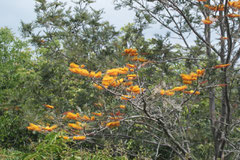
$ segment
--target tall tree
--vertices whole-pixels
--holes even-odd
[[[164,0],[146,0],[140,1],[134,0],[130,1],[122,0],[115,0],[116,8],[124,7],[128,7],[143,15],[148,15],[147,18],[159,23],[161,28],[164,30],[168,30],[171,34],[178,37],[181,41],[187,56],[192,57],[192,61],[196,55],[191,45],[199,45],[204,48],[203,56],[208,58],[207,66],[210,67],[214,64],[220,63],[225,64],[231,64],[231,67],[223,69],[218,73],[210,69],[208,73],[213,75],[208,80],[208,97],[209,117],[211,121],[210,127],[212,131],[212,135],[214,146],[215,156],[214,154],[215,159],[221,158],[223,159],[234,153],[235,157],[239,153],[234,151],[238,149],[237,144],[233,144],[231,131],[235,128],[238,121],[237,116],[230,110],[234,110],[234,98],[236,94],[233,97],[234,87],[237,84],[231,83],[237,81],[235,74],[239,75],[236,66],[240,56],[239,39],[239,15],[235,12],[239,9],[237,5],[239,1],[231,2],[227,0],[217,2],[201,0],[195,2],[186,0],[182,1]],[[221,84],[228,84],[224,87],[220,90],[222,91],[216,90],[213,86],[217,78]],[[172,38],[172,42],[176,41]]]

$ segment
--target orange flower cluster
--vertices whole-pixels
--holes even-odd
[[[133,84],[133,81],[129,81],[122,84],[125,86],[129,86]]]
[[[141,88],[137,85],[133,86],[131,86],[127,88],[126,87],[126,91],[131,92],[137,94],[139,94],[143,92],[144,90],[145,89]]]
[[[192,90],[188,91],[183,91],[183,93],[189,94],[193,94],[198,95],[201,93],[199,91],[195,91],[195,92]]]
[[[128,76],[127,74],[128,80],[132,80],[136,78],[138,76],[135,74],[129,74]]]
[[[86,66],[82,65],[81,64],[81,68],[78,67],[80,66],[74,63],[70,63],[70,67],[69,70],[74,73],[79,74],[83,76],[84,76],[92,78],[101,78],[102,73],[101,72],[100,70],[98,73],[96,73],[92,71],[89,73],[89,71],[85,69],[82,69]]]
[[[230,66],[230,64],[222,64],[214,66],[215,69],[220,68],[224,68]]]
[[[228,6],[229,6],[236,9],[240,9],[240,0],[236,1],[228,1]]]
[[[43,127],[42,127],[38,125],[36,125],[32,123],[31,122],[27,128],[28,130],[41,132],[42,131],[50,131],[48,132],[52,131],[58,127],[57,125],[54,125],[50,127],[49,126]]]
[[[55,107],[51,105],[43,105],[47,108],[53,109]]]
[[[160,91],[160,95],[163,95],[172,96],[176,93],[174,91],[170,90],[165,90],[161,89]]]
[[[86,140],[86,136],[73,136],[73,140]]]
[[[128,100],[136,98],[135,96],[127,95],[122,95],[121,98],[123,100]]]
[[[81,127],[81,123],[79,122],[77,123],[68,123],[68,126],[78,130],[82,130],[84,128]]]
[[[202,75],[205,73],[205,69],[199,70],[201,69],[197,69],[197,71],[196,72],[198,77],[204,76]]]
[[[234,13],[226,15],[231,18],[233,18],[240,17],[240,14],[235,14]]]
[[[227,37],[221,37],[222,40],[227,40],[229,38]]]
[[[174,91],[182,91],[188,88],[187,87],[185,84],[184,86],[176,87],[171,90]]]
[[[126,49],[124,50],[124,54],[123,55],[137,56],[138,54],[136,49],[129,48],[131,49]]]
[[[174,95],[176,93],[174,91],[170,90],[166,90],[165,93],[165,95],[170,96]]]
[[[203,6],[209,9],[209,10],[216,11],[224,11],[224,5],[222,4],[215,6],[211,6],[207,4],[206,4]]]
[[[115,76],[110,76],[107,74],[103,77],[102,81],[102,85],[107,88],[110,86],[116,87],[120,85],[122,82],[123,84],[124,79],[122,78],[118,80],[115,80],[118,78]]]
[[[127,107],[124,105],[120,105],[119,108],[124,109]]]
[[[120,121],[113,121],[115,122],[110,122],[106,124],[106,127],[113,128],[111,127],[116,127],[120,126]]]
[[[85,121],[94,121],[95,119],[94,115],[93,117],[92,115],[91,118],[86,115],[85,115],[81,117],[80,116],[80,120]]]
[[[78,120],[76,119],[80,117],[79,113],[75,114],[71,112],[67,112],[66,117],[66,118],[76,120]]]
[[[212,24],[213,22],[213,20],[212,22],[208,16],[207,18],[201,21],[205,24]]]
[[[83,141],[81,140],[86,140],[86,136],[73,136],[72,139],[74,140],[78,140]],[[67,136],[58,136],[61,138],[66,139],[64,140],[69,140],[71,138]]]
[[[146,62],[147,62],[147,59],[146,59],[142,57],[140,57],[140,58],[136,56],[131,59],[133,61]]]
[[[204,69],[202,70],[198,69],[196,73],[192,72],[189,74],[180,74],[180,75],[182,79],[184,84],[192,84],[192,80],[193,81],[197,80],[197,77],[200,77],[204,74],[205,70]]]
[[[32,123],[31,122],[27,128],[29,130],[36,131],[40,132],[42,130],[40,126],[38,125],[36,125]]]
[[[102,113],[98,113],[92,112],[93,115],[98,116],[102,116]]]
[[[135,56],[130,60],[134,61],[145,62],[147,61],[145,58],[141,57],[139,59],[138,54],[136,49],[129,48],[131,49],[125,49],[123,55],[122,53],[123,57],[125,55]]]
[[[90,121],[94,121],[95,119],[95,118],[93,115],[91,118],[86,115],[85,115],[81,117],[79,113],[73,114],[75,113],[69,112],[68,111],[65,117],[65,118],[75,120]]]
[[[99,85],[98,86],[95,82],[93,85],[93,86],[98,89],[101,90],[103,90],[103,87]]]
[[[50,127],[49,126],[41,128],[43,129],[43,130],[51,132],[52,131],[58,127],[57,125],[54,125]]]
[[[122,117],[109,117],[110,120],[118,121],[124,118]]]
[[[129,68],[136,68],[138,66],[131,64],[127,64],[125,65]]]
[[[108,70],[107,70],[106,74],[110,76],[118,76],[118,74],[127,74],[129,70],[129,68],[125,67],[123,68],[116,68]]]

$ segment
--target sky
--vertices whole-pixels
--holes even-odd
[[[15,34],[15,35],[20,36],[19,28],[21,20],[22,22],[28,23],[34,20],[36,16],[34,12],[34,8],[35,2],[34,0],[0,0],[0,27],[7,27],[11,29]],[[111,25],[112,24],[118,29],[129,23],[133,22],[134,12],[127,9],[122,9],[118,11],[114,10],[114,8],[112,0],[96,0],[96,3],[92,5],[95,9],[104,9],[103,20],[109,21]],[[145,33],[146,38],[148,38],[152,37],[154,33],[153,30],[157,30],[156,26],[151,29],[148,29]],[[71,0],[63,0],[63,1],[71,3]]]

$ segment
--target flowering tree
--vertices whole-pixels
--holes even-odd
[[[134,49],[125,49],[123,53],[118,53],[118,62],[115,68],[99,71],[88,69],[92,66],[71,63],[69,70],[74,73],[84,77],[88,84],[98,89],[102,92],[101,102],[97,102],[86,111],[82,110],[67,112],[60,116],[53,117],[54,122],[59,124],[50,126],[30,124],[28,129],[43,132],[48,132],[62,128],[65,132],[63,138],[90,142],[92,138],[101,135],[106,137],[114,135],[122,139],[136,139],[145,145],[149,144],[153,145],[152,157],[156,158],[161,157],[164,149],[168,150],[168,159],[177,155],[180,159],[214,159],[231,157],[236,159],[239,155],[238,135],[239,119],[239,112],[236,106],[240,100],[234,100],[239,96],[236,87],[239,74],[236,66],[240,55],[238,44],[239,24],[239,17],[236,12],[239,8],[239,1],[232,2],[224,1],[217,2],[203,1],[163,1],[159,0],[151,1],[136,1],[115,0],[117,7],[128,6],[138,12],[138,17],[144,17],[148,22],[156,21],[172,33],[166,37],[171,38],[171,34],[179,37],[183,41],[183,46],[175,46],[176,53],[180,52],[177,57],[167,58],[162,52],[151,58],[152,51],[139,53]],[[174,74],[165,74],[164,70],[174,70]],[[121,133],[116,127],[125,128]],[[54,108],[50,105],[45,105],[49,110]],[[194,44],[189,44],[194,40]]]
[[[196,72],[192,72],[189,74],[181,74],[180,76],[184,85],[175,87],[171,87],[167,86],[159,88],[153,88],[148,84],[144,84],[144,78],[141,74],[141,70],[145,68],[147,64],[154,64],[154,62],[138,56],[136,49],[127,49],[121,54],[132,63],[127,63],[126,66],[110,69],[104,72],[100,71],[96,72],[85,69],[85,65],[78,65],[74,63],[70,63],[70,71],[83,77],[87,77],[90,84],[102,92],[104,90],[116,96],[116,101],[120,101],[117,106],[112,106],[104,105],[100,103],[96,104],[95,112],[88,113],[88,115],[83,112],[81,113],[67,112],[57,120],[54,121],[59,125],[45,126],[36,125],[31,123],[27,128],[30,130],[41,132],[50,132],[58,128],[58,126],[66,132],[63,136],[64,139],[83,140],[91,140],[91,138],[100,134],[106,135],[108,133],[104,131],[116,127],[122,126],[119,124],[124,124],[130,127],[131,126],[141,125],[142,134],[140,134],[143,138],[142,142],[152,143],[158,146],[155,153],[155,157],[158,157],[160,147],[167,147],[178,156],[182,159],[188,159],[193,156],[189,147],[190,143],[185,146],[186,141],[190,138],[188,134],[185,133],[188,126],[184,119],[185,114],[183,110],[186,103],[195,96],[201,94],[198,90],[204,82],[205,69],[197,69]],[[221,64],[207,70],[214,70],[220,68],[226,68],[231,64]],[[46,105],[44,106],[50,109],[54,109],[54,107],[50,105]],[[226,86],[221,84],[214,87],[224,87]],[[186,136],[181,139],[178,139],[179,135]],[[169,97],[175,96],[174,101]],[[146,133],[151,135],[151,137],[145,135]],[[118,135],[121,139],[123,135]],[[72,121],[70,124],[68,120]]]
[[[139,13],[141,13],[150,20],[156,21],[164,28],[169,30],[173,34],[182,40],[186,54],[193,59],[197,56],[206,57],[209,59],[208,66],[219,61],[224,64],[231,64],[231,67],[223,69],[218,77],[217,77],[222,84],[228,84],[219,92],[213,87],[209,87],[208,91],[209,95],[209,117],[211,121],[212,138],[213,138],[215,154],[215,159],[227,157],[232,154],[232,151],[238,149],[237,144],[233,145],[230,131],[234,130],[239,121],[236,116],[231,110],[235,110],[233,99],[234,99],[233,93],[236,88],[234,89],[235,84],[229,82],[236,82],[238,77],[232,76],[239,73],[234,69],[240,56],[239,41],[238,43],[239,36],[239,1],[210,1],[206,0],[190,1],[154,0],[139,1],[133,0],[134,1],[115,0],[117,7],[128,6]],[[201,55],[194,55],[195,49],[191,45],[192,39],[196,39],[195,43],[196,43],[198,49],[203,51]],[[213,78],[208,78],[207,86],[213,86]],[[233,150],[225,149],[229,147]],[[215,72],[210,74],[214,76]]]

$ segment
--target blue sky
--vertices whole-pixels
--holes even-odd
[[[27,23],[30,22],[35,19],[36,15],[35,16],[34,9],[35,1],[33,0],[0,0],[0,27],[7,27],[11,29],[18,36],[20,35],[19,30],[20,22],[21,20]],[[114,10],[114,8],[112,0],[96,0],[96,3],[92,5],[94,8],[99,9],[104,9],[105,12],[103,16],[103,19],[108,21],[112,24],[118,29],[130,22],[133,22],[134,12],[127,9],[123,9],[119,11]],[[149,29],[146,33],[146,37],[152,37],[152,33]],[[71,0],[62,0],[62,1],[71,3]]]

